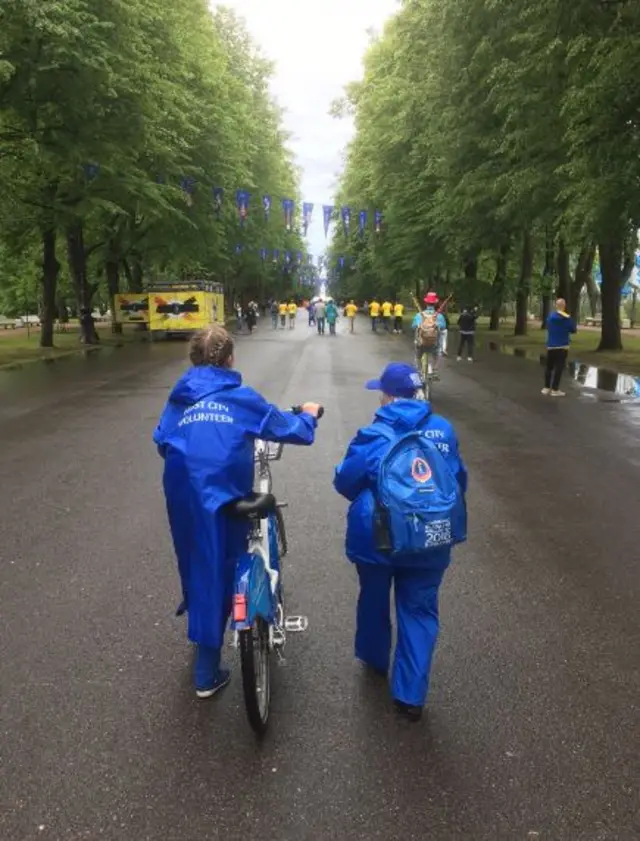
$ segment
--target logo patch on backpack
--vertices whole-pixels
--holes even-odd
[[[427,483],[432,477],[432,471],[429,465],[425,459],[417,456],[412,462],[411,471],[412,478],[419,483]]]

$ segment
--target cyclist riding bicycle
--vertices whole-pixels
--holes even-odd
[[[192,337],[189,354],[192,366],[176,383],[162,414],[153,438],[164,461],[163,483],[170,528],[176,553],[183,597],[178,614],[188,613],[188,638],[196,644],[195,673],[196,692],[199,698],[209,698],[229,682],[230,672],[220,666],[220,654],[231,606],[236,559],[247,545],[248,521],[228,518],[221,509],[226,504],[252,493],[254,478],[254,439],[310,446],[314,440],[319,404],[304,403],[301,414],[280,410],[243,383],[240,373],[234,369],[233,340],[221,325],[213,325]]]
[[[436,292],[430,292],[424,297],[425,309],[421,312],[417,313],[411,326],[414,331],[414,339],[416,362],[416,366],[420,372],[437,374],[440,351],[440,339],[441,331],[446,330],[446,320],[442,313],[437,310],[439,300]],[[427,371],[423,365],[423,358],[427,356]]]

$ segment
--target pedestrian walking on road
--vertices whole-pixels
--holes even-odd
[[[371,320],[371,328],[373,332],[377,332],[377,324],[380,313],[380,306],[375,297],[369,306],[369,312]]]
[[[448,341],[449,323],[449,319],[445,310],[442,313],[445,324],[445,327],[440,331],[439,338],[440,345],[439,346],[440,355],[444,356],[448,356]]]
[[[338,310],[334,300],[329,300],[326,306],[326,318],[329,328],[330,335],[336,335],[336,324],[338,317]]]
[[[475,310],[468,307],[464,307],[462,312],[458,319],[458,323],[460,337],[458,351],[457,360],[461,361],[466,351],[467,357],[469,362],[473,362],[476,324],[477,316]]]
[[[316,304],[316,316],[317,330],[319,335],[325,335],[326,311],[326,305],[323,299],[320,299]]]
[[[244,309],[244,319],[247,325],[248,330],[251,335],[255,326],[257,322],[257,308],[251,303]]]
[[[278,323],[279,307],[278,302],[274,300],[270,305],[270,312],[272,323],[272,327],[275,331],[278,327]]]
[[[391,691],[398,711],[413,721],[419,720],[428,692],[430,670],[439,629],[438,590],[451,558],[453,544],[466,539],[466,511],[464,497],[467,485],[467,474],[454,429],[446,419],[433,413],[429,404],[415,398],[422,381],[416,369],[403,363],[389,363],[378,380],[367,382],[366,388],[381,391],[381,406],[375,414],[372,424],[359,430],[335,474],[334,487],[351,502],[347,518],[346,555],[356,566],[360,583],[354,656],[375,672],[387,678],[390,666],[392,641],[390,591],[394,585],[397,623],[397,642],[391,678]],[[449,507],[440,503],[448,493]],[[411,512],[403,510],[403,499]]]
[[[403,331],[403,327],[404,305],[396,301],[393,306],[394,318],[394,334],[401,334]]]
[[[309,326],[314,326],[316,322],[316,307],[314,302],[310,302],[308,306],[308,322]]]
[[[288,311],[288,306],[285,300],[279,304],[280,328],[285,330]]]
[[[349,332],[354,333],[355,322],[355,318],[357,313],[357,307],[354,301],[355,300],[351,300],[346,306],[344,311],[349,323]]]
[[[234,369],[233,340],[221,325],[214,325],[193,335],[189,354],[192,366],[177,382],[170,395],[154,434],[154,441],[164,462],[163,488],[182,588],[182,601],[177,614],[188,614],[188,639],[196,644],[195,687],[198,698],[209,698],[229,683],[230,673],[220,662],[225,630],[231,610],[235,567],[230,561],[246,551],[249,522],[226,517],[224,505],[252,493],[254,473],[254,440],[258,437],[271,441],[308,445],[313,444],[319,405],[312,403],[304,404],[302,415],[280,410],[243,383],[240,373]]]
[[[393,309],[393,305],[389,300],[385,300],[381,306],[382,317],[384,330],[387,332],[391,332],[391,317]]]
[[[577,333],[577,327],[574,321],[566,311],[566,300],[559,297],[556,302],[556,309],[548,318],[546,323],[547,333],[547,351],[545,371],[545,382],[541,393],[555,397],[565,397],[565,392],[560,390],[560,382],[566,365],[571,339],[571,334]]]
[[[294,329],[297,316],[298,309],[297,304],[293,301],[291,301],[288,306],[289,322],[289,329]]]

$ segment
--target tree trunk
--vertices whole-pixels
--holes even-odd
[[[96,344],[99,340],[91,315],[91,292],[87,278],[86,257],[82,222],[78,221],[68,227],[66,235],[69,267],[75,291],[80,321],[80,341],[85,344]]]
[[[586,278],[587,291],[592,319],[596,317],[598,300],[600,294],[598,286],[592,274],[591,274]]]
[[[108,258],[105,264],[105,270],[107,281],[108,292],[112,315],[112,332],[115,334],[122,334],[123,331],[122,324],[117,321],[115,317],[116,310],[115,303],[115,297],[119,292],[119,268],[118,261],[113,258]]]
[[[570,295],[568,303],[568,311],[578,322],[580,313],[580,298],[582,290],[588,282],[588,278],[591,274],[595,257],[595,243],[590,243],[581,249],[575,271],[575,277],[570,288]]]
[[[543,274],[541,309],[541,329],[545,329],[547,320],[551,310],[551,294],[555,269],[555,245],[554,238],[551,231],[547,225],[545,236],[545,264]]]
[[[571,281],[569,263],[569,251],[567,250],[565,241],[563,236],[560,235],[558,247],[557,263],[558,285],[556,292],[558,298],[562,298],[568,301],[570,294],[570,287]]]
[[[44,348],[53,347],[54,323],[56,315],[56,301],[57,283],[60,266],[56,256],[56,231],[54,226],[42,231],[43,260],[42,265],[43,270],[42,279],[42,304],[41,323],[40,346]]]
[[[620,322],[620,312],[623,248],[622,240],[612,238],[598,245],[602,278],[601,292],[602,314],[602,326],[600,342],[597,349],[599,351],[622,350]]]
[[[143,293],[143,267],[139,255],[132,254],[130,260],[124,259],[122,262],[124,271],[127,281],[128,291],[134,293]]]
[[[531,234],[529,230],[525,230],[523,234],[521,269],[516,297],[516,319],[514,336],[525,336],[527,333],[529,300],[533,267],[533,248]]]
[[[498,331],[500,323],[500,315],[502,307],[507,268],[507,246],[502,245],[496,258],[496,269],[492,286],[492,303],[489,328],[490,331]]]

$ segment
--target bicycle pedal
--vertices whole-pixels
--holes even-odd
[[[274,648],[278,648],[284,646],[286,640],[285,635],[285,630],[281,628],[274,627],[272,633],[272,643]]]
[[[284,625],[286,632],[290,633],[303,632],[307,630],[308,626],[308,618],[305,616],[289,616],[291,617],[286,617]]]

